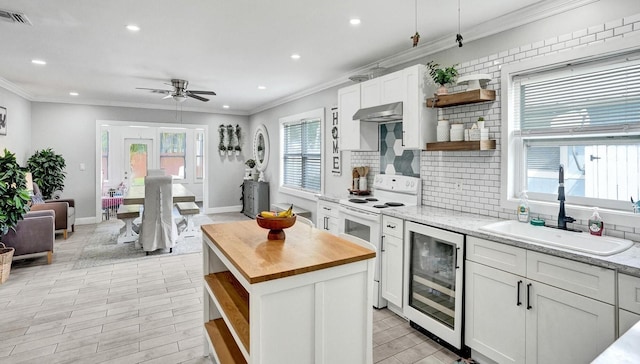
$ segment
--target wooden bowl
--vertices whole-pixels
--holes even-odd
[[[295,214],[289,217],[275,218],[263,218],[259,213],[256,217],[256,220],[259,226],[269,230],[268,237],[267,235],[268,240],[285,240],[285,233],[283,230],[290,227],[294,225],[296,220],[296,216]]]

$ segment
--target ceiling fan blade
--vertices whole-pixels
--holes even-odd
[[[201,101],[205,102],[209,101],[209,99],[190,93],[192,92],[187,92],[187,96]]]
[[[168,94],[172,92],[173,91],[160,89],[142,88],[135,88],[141,90],[146,90],[150,91],[154,93],[161,93]]]
[[[189,90],[186,92],[190,93],[197,94],[216,95],[216,93],[212,91],[198,91]]]

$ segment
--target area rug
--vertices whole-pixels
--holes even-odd
[[[117,240],[120,230],[124,223],[118,220],[108,220],[96,225],[94,233],[87,236],[86,242],[74,264],[73,269],[80,269],[112,264],[117,264],[134,260],[156,259],[159,256],[168,255],[170,251],[162,249],[152,252],[148,255],[141,249],[135,247],[135,243],[126,243],[118,244]],[[177,242],[171,254],[176,255],[202,252],[202,241],[201,232],[197,232],[196,236],[190,237],[179,237]],[[205,224],[220,223],[236,221],[247,220],[248,218],[238,213],[224,213],[220,214],[204,215],[200,214],[193,217],[194,224],[198,227]]]

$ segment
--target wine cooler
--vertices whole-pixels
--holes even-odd
[[[437,339],[441,340],[458,350],[462,350],[462,327],[463,263],[464,235],[407,221],[405,231],[405,240],[408,244],[405,254],[406,270],[405,288],[407,305],[404,312],[411,323]]]

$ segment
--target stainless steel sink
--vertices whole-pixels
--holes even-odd
[[[538,244],[603,256],[607,256],[619,253],[631,247],[634,243],[630,240],[606,236],[594,236],[584,232],[584,233],[561,230],[553,228],[532,225],[511,220],[488,224],[479,229],[500,236],[521,240]]]

